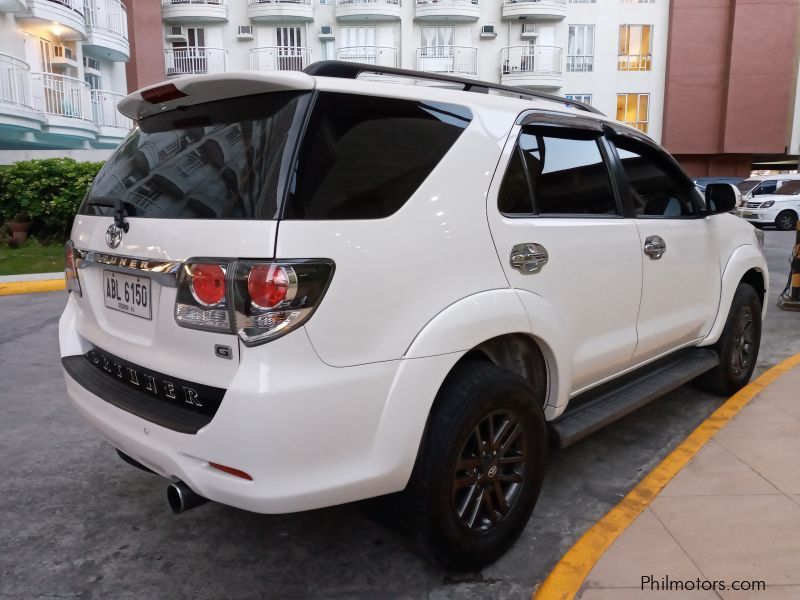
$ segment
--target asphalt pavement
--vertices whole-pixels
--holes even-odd
[[[418,558],[401,534],[383,527],[354,505],[288,515],[267,517],[211,503],[176,517],[166,508],[165,481],[132,468],[117,458],[113,448],[81,421],[66,399],[57,346],[57,322],[66,297],[63,292],[0,297],[0,598],[231,599],[336,598],[527,598],[565,551],[695,427],[725,400],[684,387],[566,450],[553,452],[540,503],[519,542],[502,560],[479,573],[455,577]],[[800,314],[779,311],[774,304],[787,279],[794,233],[765,231],[772,279],[769,295],[770,313],[765,325],[758,371],[800,352]]]

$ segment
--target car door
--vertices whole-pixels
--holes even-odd
[[[720,297],[720,268],[714,223],[703,211],[703,204],[692,183],[673,159],[645,137],[627,133],[612,136],[614,147],[620,162],[618,171],[623,198],[638,229],[643,282],[641,303],[637,325],[638,342],[634,358],[638,363],[661,355],[705,336],[710,329],[716,316]]]
[[[636,345],[636,320],[641,290],[641,252],[638,232],[634,222],[623,217],[608,170],[607,142],[598,123],[589,118],[563,116],[564,122],[543,116],[513,130],[489,194],[487,210],[495,246],[510,285],[517,290],[528,312],[534,335],[541,315],[532,308],[542,299],[558,317],[559,323],[548,323],[562,331],[561,344],[570,358],[571,391],[575,391],[629,367]]]

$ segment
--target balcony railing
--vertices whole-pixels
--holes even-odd
[[[397,67],[397,48],[391,47],[367,46],[351,46],[340,48],[337,53],[337,59],[344,61],[355,62],[379,66],[392,67]]]
[[[336,6],[348,6],[369,5],[367,6],[376,5],[380,5],[401,6],[401,0],[336,0]]]
[[[91,106],[90,89],[87,83],[79,79],[57,74],[41,72],[31,73],[32,95],[36,108],[49,115],[92,121],[93,117]]]
[[[0,53],[0,103],[15,105],[24,108],[33,108],[30,85],[30,68],[28,64],[20,59],[5,53]]]
[[[85,17],[87,26],[93,29],[99,29],[116,34],[128,40],[127,18],[126,7],[118,0],[90,0],[85,3]]]
[[[593,72],[593,56],[581,55],[569,55],[567,58],[567,72]]]
[[[304,47],[259,47],[250,50],[249,62],[251,70],[266,71],[296,71],[303,70],[311,61],[311,49]]]
[[[207,5],[216,7],[219,6],[227,6],[227,0],[162,0],[162,6],[165,7],[175,6],[192,5]]]
[[[463,76],[477,76],[477,48],[473,47],[453,46],[429,46],[417,48],[417,70],[428,72],[451,74]]]
[[[522,73],[541,75],[561,75],[563,71],[562,59],[563,55],[563,48],[548,46],[532,45],[530,46],[518,46],[503,48],[501,52],[501,71],[503,75],[510,75]]]
[[[165,49],[165,67],[167,76],[224,72],[226,70],[227,52],[224,48],[202,47],[191,47],[184,47]]]
[[[416,6],[443,6],[466,7],[479,6],[479,0],[416,0]]]
[[[502,15],[503,19],[535,18],[547,20],[558,20],[563,19],[566,15],[566,0],[503,0],[502,11]]]
[[[618,70],[623,71],[650,71],[652,54],[620,54],[618,57]]]
[[[83,15],[84,10],[83,0],[48,0],[51,2],[61,5],[70,9],[82,15]]]
[[[117,104],[125,95],[103,90],[91,89],[91,99],[92,113],[94,122],[101,126],[115,127],[119,128],[128,129],[132,128],[132,121],[120,113],[117,109]]]
[[[283,4],[294,5],[298,4],[305,5],[310,5],[312,0],[248,0],[248,5],[269,4]]]

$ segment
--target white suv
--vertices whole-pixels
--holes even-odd
[[[800,218],[800,178],[787,181],[775,191],[769,194],[757,196],[747,200],[743,207],[738,209],[739,215],[757,226],[774,225],[777,229],[786,231],[795,229]]]
[[[385,495],[413,527],[421,544],[449,568],[474,568],[495,560],[514,542],[530,516],[542,485],[548,442],[565,446],[699,375],[707,388],[728,395],[748,382],[757,360],[768,275],[758,230],[729,213],[737,196],[728,184],[710,185],[704,200],[671,157],[644,135],[575,102],[486,83],[349,63],[325,62],[301,72],[233,73],[181,78],[131,94],[118,106],[139,124],[100,171],[75,220],[67,250],[69,299],[60,323],[60,348],[69,396],[79,411],[129,462],[169,479],[168,500],[177,513],[208,499],[263,514],[300,511]]]

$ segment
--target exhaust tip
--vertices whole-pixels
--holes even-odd
[[[208,499],[198,495],[185,483],[179,481],[171,484],[167,487],[167,501],[171,511],[175,514],[180,514],[190,509],[206,503]]]

